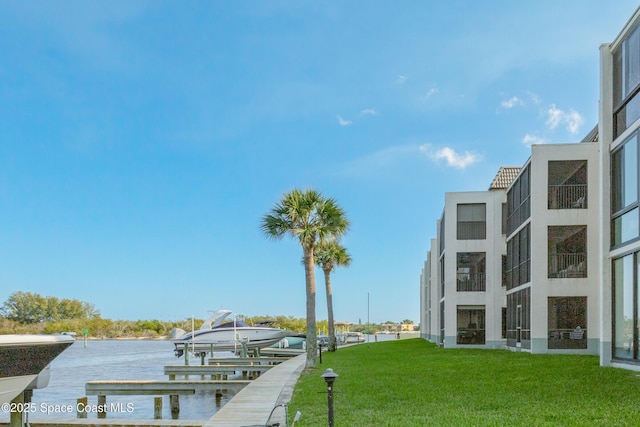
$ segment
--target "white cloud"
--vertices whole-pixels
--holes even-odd
[[[571,110],[568,114],[566,118],[567,124],[567,129],[571,134],[577,134],[581,125],[584,123],[584,119],[577,111]]]
[[[336,116],[337,119],[339,124],[342,126],[348,126],[352,124],[352,121],[348,120],[345,119],[338,115],[339,116]]]
[[[552,104],[547,111],[548,115],[548,118],[546,122],[547,126],[551,129],[555,129],[561,123],[563,116],[563,111],[555,107],[555,104]]]
[[[547,139],[533,135],[527,133],[523,138],[522,141],[523,144],[529,147],[534,144],[542,144],[547,143]]]
[[[398,75],[395,81],[396,84],[405,84],[408,79],[409,78],[405,75]]]
[[[538,95],[532,92],[528,91],[527,90],[527,95],[530,97],[531,101],[535,104],[540,104],[541,101]]]
[[[513,96],[513,97],[507,100],[502,101],[501,105],[503,108],[510,109],[515,107],[524,105],[524,103],[522,100],[515,96]]]
[[[370,115],[376,115],[378,114],[376,110],[374,109],[367,108],[367,109],[362,110],[360,113],[361,116]]]
[[[553,130],[562,124],[566,125],[566,130],[573,134],[578,133],[580,127],[584,122],[584,118],[577,112],[573,109],[567,112],[556,107],[555,104],[551,104],[547,111],[548,117],[546,123],[549,128]]]
[[[427,92],[425,96],[427,98],[429,98],[434,95],[439,91],[436,85],[433,85]]]
[[[445,147],[435,150],[429,144],[420,145],[420,150],[428,156],[431,160],[437,161],[444,159],[446,162],[447,166],[453,167],[459,169],[463,169],[481,160],[481,156],[475,153],[466,150],[463,154],[459,154],[453,149],[449,147]]]

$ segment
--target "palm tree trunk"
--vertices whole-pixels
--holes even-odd
[[[337,343],[335,332],[334,318],[332,300],[332,292],[330,275],[331,271],[330,269],[324,269],[324,273],[326,290],[327,301],[328,319],[328,328],[329,340],[328,351],[332,352],[336,351]]]
[[[314,271],[314,265],[313,247],[308,248],[303,248],[304,263],[305,269],[306,295],[306,351],[307,353],[306,368],[312,368],[316,366],[317,348],[316,315],[315,311],[316,299],[316,295]]]

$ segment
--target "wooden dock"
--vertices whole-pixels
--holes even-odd
[[[260,356],[262,357],[236,357],[214,358],[208,358],[207,361],[209,365],[242,364],[250,365],[263,364],[278,364],[283,362],[287,360],[287,358],[282,356],[276,357]]]
[[[166,381],[158,380],[98,380],[87,382],[85,386],[86,395],[166,395],[193,394],[197,391],[215,390],[218,389],[240,390],[251,382],[250,380],[170,380]]]
[[[228,402],[206,423],[203,427],[231,427],[259,425],[267,425],[267,422],[274,422],[274,417],[270,421],[269,417],[276,406],[288,403],[290,397],[288,389],[292,388],[304,367],[307,356],[303,354],[289,359],[263,374],[240,391]],[[280,413],[274,412],[274,416],[283,417],[285,408],[280,408]]]
[[[29,422],[29,426],[34,427],[203,427],[207,420],[190,420],[156,419],[124,419],[120,418],[108,419],[88,419],[68,418],[36,419],[30,418]],[[10,427],[9,423],[0,423],[0,427]]]
[[[294,357],[306,353],[306,350],[298,349],[291,349],[269,348],[264,348],[259,352],[263,355],[269,356],[286,357]]]
[[[164,366],[164,374],[169,376],[169,380],[175,380],[176,376],[178,375],[187,377],[193,375],[199,375],[203,376],[207,375],[213,377],[231,374],[234,374],[241,371],[243,380],[248,378],[246,377],[256,377],[260,374],[274,367],[276,365],[256,365],[240,364],[234,365],[229,364],[225,365],[182,365]]]
[[[288,353],[279,352],[279,356],[252,358],[246,362],[243,358],[211,359],[216,365],[169,367],[169,371],[176,368],[182,372],[175,375],[209,375],[216,369],[264,370],[263,374],[253,381],[241,380],[172,380],[164,381],[150,380],[142,381],[130,380],[90,381],[86,383],[85,392],[89,395],[98,395],[99,403],[106,403],[106,395],[168,395],[178,401],[178,395],[193,394],[201,390],[215,391],[220,389],[235,392],[235,396],[228,402],[209,420],[146,419],[66,418],[43,419],[33,418],[29,420],[30,427],[219,427],[263,425],[277,421],[284,425],[284,405],[289,402],[292,389],[305,365],[306,358],[304,354],[291,358],[290,349]],[[9,423],[0,423],[0,427],[9,426]]]

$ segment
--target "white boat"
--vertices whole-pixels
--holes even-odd
[[[267,347],[279,341],[283,338],[294,334],[293,332],[265,325],[251,326],[241,320],[225,320],[231,314],[231,310],[218,310],[205,321],[200,328],[192,332],[186,332],[178,327],[172,331],[170,340],[175,346],[175,352],[178,357],[182,355],[186,344],[191,352],[200,353],[210,351],[212,344],[215,351],[240,351],[243,345],[248,350]]]
[[[49,373],[48,364],[74,342],[73,337],[62,335],[0,335],[0,404],[9,402],[17,396],[27,388],[41,388],[47,386]]]

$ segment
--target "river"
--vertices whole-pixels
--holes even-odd
[[[52,362],[50,382],[46,388],[34,390],[32,401],[35,412],[28,415],[32,419],[70,417],[75,417],[75,406],[78,398],[85,396],[85,382],[92,380],[166,380],[163,370],[165,365],[184,364],[184,359],[175,357],[172,344],[168,341],[130,340],[89,340],[86,349],[82,340],[78,340]],[[107,414],[107,418],[153,418],[153,396],[107,396],[107,404],[118,403],[119,410]],[[216,405],[215,392],[197,392],[193,395],[180,395],[180,419],[208,419],[220,408]],[[163,396],[163,418],[171,419],[168,396]],[[97,405],[97,396],[88,396],[89,405]],[[9,414],[0,412],[0,420],[9,420]],[[231,396],[223,396],[220,402],[220,406],[227,402]],[[74,410],[71,414],[62,412],[70,405]],[[97,413],[89,413],[88,418],[97,418]],[[222,353],[219,355],[228,355],[231,353]],[[191,362],[199,363],[199,359]]]

